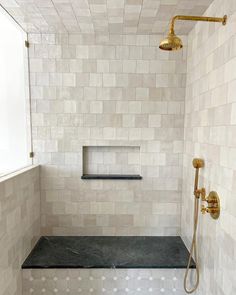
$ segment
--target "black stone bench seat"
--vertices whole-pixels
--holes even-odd
[[[42,236],[21,267],[24,269],[47,268],[186,268],[189,253],[181,238],[177,236],[148,236],[146,237],[138,236],[53,236]],[[190,267],[195,269],[195,264],[193,260]]]

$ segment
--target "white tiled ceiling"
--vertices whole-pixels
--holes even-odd
[[[171,17],[177,14],[198,15],[202,15],[213,0],[0,0],[0,4],[10,13],[27,32],[43,32],[47,33],[52,32],[68,32],[95,33],[126,34],[156,34],[166,32],[170,21]],[[187,34],[194,25],[194,22],[178,22],[176,28],[179,34]]]

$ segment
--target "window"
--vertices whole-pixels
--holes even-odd
[[[29,96],[27,48],[25,46],[26,34],[7,14],[2,8],[0,11],[0,175],[9,173],[33,163],[29,157],[30,138],[29,109]]]

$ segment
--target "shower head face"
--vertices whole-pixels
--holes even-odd
[[[178,37],[176,36],[174,32],[170,32],[167,37],[167,38],[162,41],[161,42],[159,46],[160,49],[168,51],[175,51],[181,49],[183,47],[182,40]]]
[[[193,166],[193,167],[197,169],[198,168],[203,168],[204,166],[204,160],[199,158],[194,158],[192,162]]]

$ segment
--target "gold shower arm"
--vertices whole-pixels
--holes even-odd
[[[171,20],[169,33],[167,37],[163,40],[160,43],[159,47],[161,50],[172,51],[181,49],[183,46],[182,40],[177,36],[175,34],[174,29],[175,21],[178,20],[185,20],[196,21],[215,22],[219,22],[223,24],[221,25],[225,25],[227,20],[227,16],[225,14],[222,18],[216,17],[194,16],[182,15],[181,15],[175,15]]]
[[[226,25],[227,17],[228,16],[224,15],[223,18],[217,17],[212,17],[196,16],[178,15],[177,15],[172,18],[170,26],[170,33],[174,34],[174,25],[176,20],[181,20],[198,21],[215,22],[220,22],[223,24],[221,25]]]

